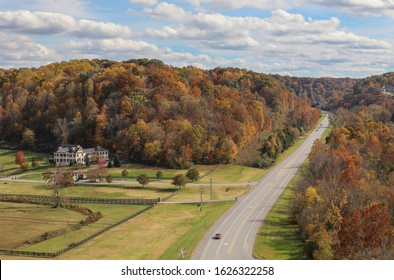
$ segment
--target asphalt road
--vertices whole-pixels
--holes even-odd
[[[192,255],[192,259],[197,259],[212,260],[216,259],[223,260],[244,260],[253,259],[252,255],[254,242],[260,226],[265,217],[274,204],[304,161],[309,153],[313,144],[316,139],[321,137],[329,122],[327,116],[318,128],[303,142],[299,148],[265,175],[245,196],[238,198],[237,203],[226,212],[209,230]],[[212,237],[217,233],[221,233],[221,239],[217,240]]]

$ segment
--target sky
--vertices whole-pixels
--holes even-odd
[[[244,68],[258,72],[305,77],[364,77],[394,71],[394,0],[245,0],[111,0],[28,0],[8,1],[0,0],[0,68],[38,67],[52,62],[67,61],[74,59],[106,59],[121,61],[136,58],[160,59],[167,64],[178,67],[190,65],[205,69],[220,67]]]

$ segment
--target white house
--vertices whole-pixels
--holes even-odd
[[[84,149],[84,152],[88,155],[92,162],[99,161],[97,160],[101,157],[105,159],[106,161],[109,159],[109,155],[108,150],[100,146],[95,146],[97,147]]]
[[[71,145],[65,144],[58,147],[58,150],[54,154],[54,163],[58,166],[68,166],[71,164],[79,164],[84,165],[86,164],[85,159],[87,155],[90,158],[92,162],[97,161],[101,157],[108,161],[109,157],[108,150],[100,146],[93,148],[84,149],[79,145]]]

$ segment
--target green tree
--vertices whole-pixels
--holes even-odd
[[[110,174],[105,177],[107,178],[105,178],[107,183],[111,183],[112,181],[112,177]]]
[[[120,166],[121,168],[121,162],[118,156],[119,155],[115,155],[113,166],[114,164],[114,166],[119,168]]]
[[[145,187],[145,185],[149,184],[150,180],[148,176],[149,175],[144,174],[140,174],[137,178],[137,180],[139,183],[140,184],[144,187]]]
[[[87,154],[85,157],[85,163],[86,167],[90,167],[91,165],[91,160],[89,156]]]
[[[197,181],[198,180],[200,175],[199,171],[195,168],[192,168],[187,171],[186,176],[189,180],[193,181]]]
[[[178,174],[173,178],[172,185],[178,186],[177,187],[180,189],[181,186],[185,186],[187,182],[187,177],[183,174]]]
[[[156,173],[156,177],[158,180],[162,179],[163,175],[162,171],[158,170]]]

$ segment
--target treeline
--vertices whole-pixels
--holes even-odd
[[[157,60],[138,59],[124,62],[115,62],[104,60],[73,60],[69,62],[55,63],[43,67],[0,70],[0,145],[22,145],[30,149],[53,152],[57,145],[64,143],[78,143],[85,147],[100,145],[129,160],[173,167],[188,167],[193,163],[206,164],[234,162],[257,166],[265,166],[301,133],[315,124],[320,112],[310,107],[309,102],[289,92],[286,86],[270,76],[236,68],[218,68],[208,71],[192,67],[178,68],[168,66]]]
[[[382,84],[372,82],[377,79],[373,77],[360,81],[356,86],[352,95],[344,96],[344,100],[352,101],[332,114],[334,127],[329,137],[324,141],[316,141],[309,156],[309,164],[295,192],[293,207],[294,216],[302,232],[302,236],[305,240],[305,253],[309,258],[320,259],[394,259],[394,131],[393,124],[390,120],[394,110],[394,100],[392,96],[369,90],[380,88]]]

